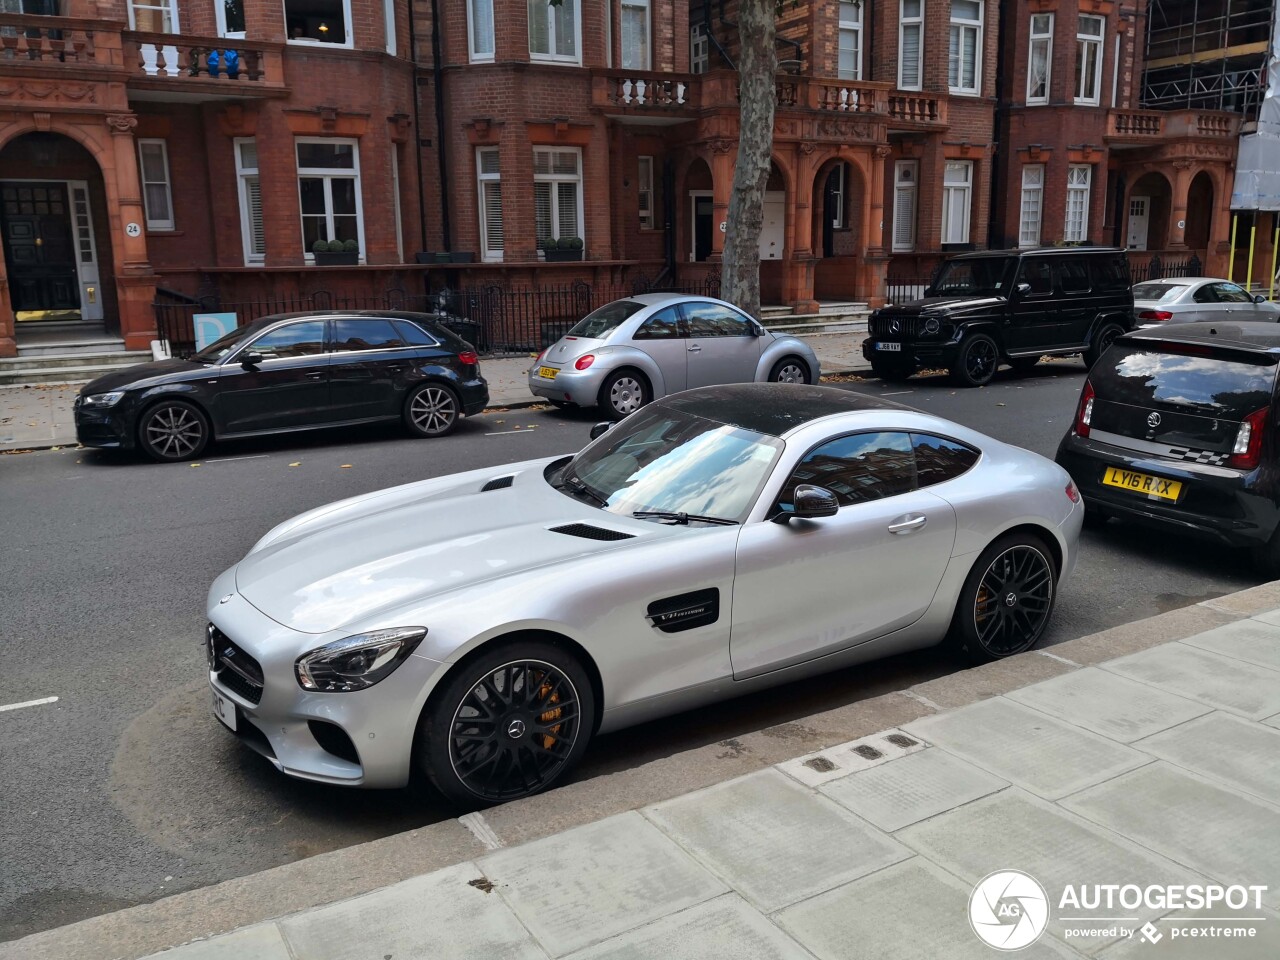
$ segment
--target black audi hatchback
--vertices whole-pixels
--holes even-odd
[[[178,461],[197,457],[211,440],[399,420],[416,437],[441,437],[453,431],[461,417],[481,412],[489,399],[474,348],[425,314],[389,311],[329,311],[268,316],[236,330],[188,358],[135,365],[85,384],[74,402],[78,442],[86,446],[141,450],[157,461]]]
[[[1114,516],[1171,527],[1250,550],[1261,571],[1271,577],[1280,576],[1280,413],[1276,398],[1280,335],[1274,323],[1213,323],[1199,322],[1137,331],[1115,340],[1090,371],[1081,393],[1073,425],[1061,441],[1055,460],[1068,471],[1085,499],[1088,522],[1097,523]]]

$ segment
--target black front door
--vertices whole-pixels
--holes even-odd
[[[712,253],[713,212],[714,208],[713,198],[709,196],[695,196],[694,201],[694,245],[693,250],[694,260],[699,262],[706,261]]]
[[[80,306],[79,286],[66,187],[64,183],[5,182],[0,185],[0,230],[3,234],[6,264],[14,311],[78,310]]]

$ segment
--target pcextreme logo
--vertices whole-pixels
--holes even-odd
[[[1016,951],[1031,945],[1041,937],[1049,919],[1049,902],[1044,888],[1031,875],[1015,870],[1004,870],[989,874],[975,886],[969,900],[969,919],[975,934],[988,945],[1003,951]]]

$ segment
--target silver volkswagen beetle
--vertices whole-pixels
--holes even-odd
[[[459,805],[478,806],[525,796],[553,785],[584,754],[591,736],[753,690],[947,640],[976,661],[1005,657],[1031,648],[1046,630],[1060,584],[1073,568],[1084,509],[1067,473],[1051,461],[940,418],[851,392],[813,386],[751,384],[698,389],[658,400],[612,429],[593,427],[594,440],[579,454],[478,470],[378,491],[311,510],[274,528],[213,584],[208,600],[207,652],[214,713],[286,775],[369,788],[404,786],[415,767]]]
[[[592,312],[539,355],[527,373],[530,392],[558,406],[598,406],[614,420],[628,415],[655,398],[706,385],[752,382],[816,383],[820,375],[819,362],[812,348],[800,338],[772,333],[732,305],[712,298],[657,292],[614,301]]]

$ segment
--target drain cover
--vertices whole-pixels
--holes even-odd
[[[820,773],[825,773],[836,769],[836,765],[827,758],[820,756],[816,756],[804,762],[804,765]]]
[[[854,748],[852,751],[867,760],[874,760],[882,757],[884,753],[869,745],[861,745]]]
[[[893,734],[886,737],[886,741],[898,747],[907,748],[917,745],[916,741],[905,735],[901,734]]]

